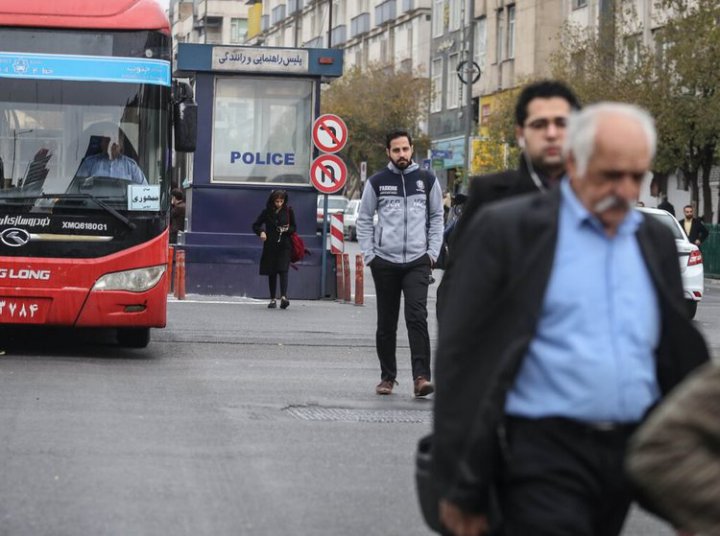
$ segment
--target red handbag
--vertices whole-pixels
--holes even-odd
[[[299,262],[303,260],[307,251],[303,240],[297,232],[293,232],[290,236],[291,244],[291,250],[290,259],[291,263],[295,263]],[[288,219],[288,224],[290,223],[289,208],[286,207]]]

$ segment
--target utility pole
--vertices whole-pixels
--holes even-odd
[[[473,100],[473,83],[475,79],[474,46],[475,25],[474,24],[475,0],[467,0],[468,6],[466,16],[468,28],[467,35],[467,56],[465,59],[465,81],[466,91],[465,112],[464,116],[465,122],[465,136],[464,169],[465,171],[464,180],[466,186],[470,172],[470,155],[472,144],[471,140],[473,129],[473,108],[472,104]]]
[[[333,0],[328,0],[329,13],[328,18],[328,48],[332,48],[332,20],[333,4]]]

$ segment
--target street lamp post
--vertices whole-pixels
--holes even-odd
[[[465,115],[465,140],[464,163],[465,174],[464,181],[466,185],[470,172],[470,153],[472,146],[473,116],[473,93],[472,89],[475,81],[474,42],[474,16],[475,0],[468,0],[467,21],[468,27],[467,38],[468,42],[467,47],[468,55],[465,62],[465,76],[466,90]]]

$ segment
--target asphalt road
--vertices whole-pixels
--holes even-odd
[[[145,351],[116,348],[108,333],[35,330],[4,333],[8,354],[0,359],[0,535],[297,535],[301,536],[429,534],[420,519],[414,493],[412,456],[417,439],[429,430],[431,401],[413,400],[405,331],[400,328],[400,385],[393,396],[380,398],[373,394],[379,375],[374,349],[374,292],[368,278],[365,307],[327,301],[293,302],[287,311],[266,309],[264,301],[218,298],[169,303],[169,327],[153,332],[153,341]],[[698,322],[717,353],[720,290],[712,286],[698,313]],[[623,535],[663,536],[672,534],[654,520],[634,511]]]

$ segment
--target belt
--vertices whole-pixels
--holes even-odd
[[[511,428],[515,426],[528,427],[541,427],[558,429],[584,436],[590,436],[598,438],[628,438],[638,427],[640,423],[630,423],[607,421],[588,422],[560,417],[550,417],[533,419],[529,418],[510,416],[506,416],[506,422]]]

